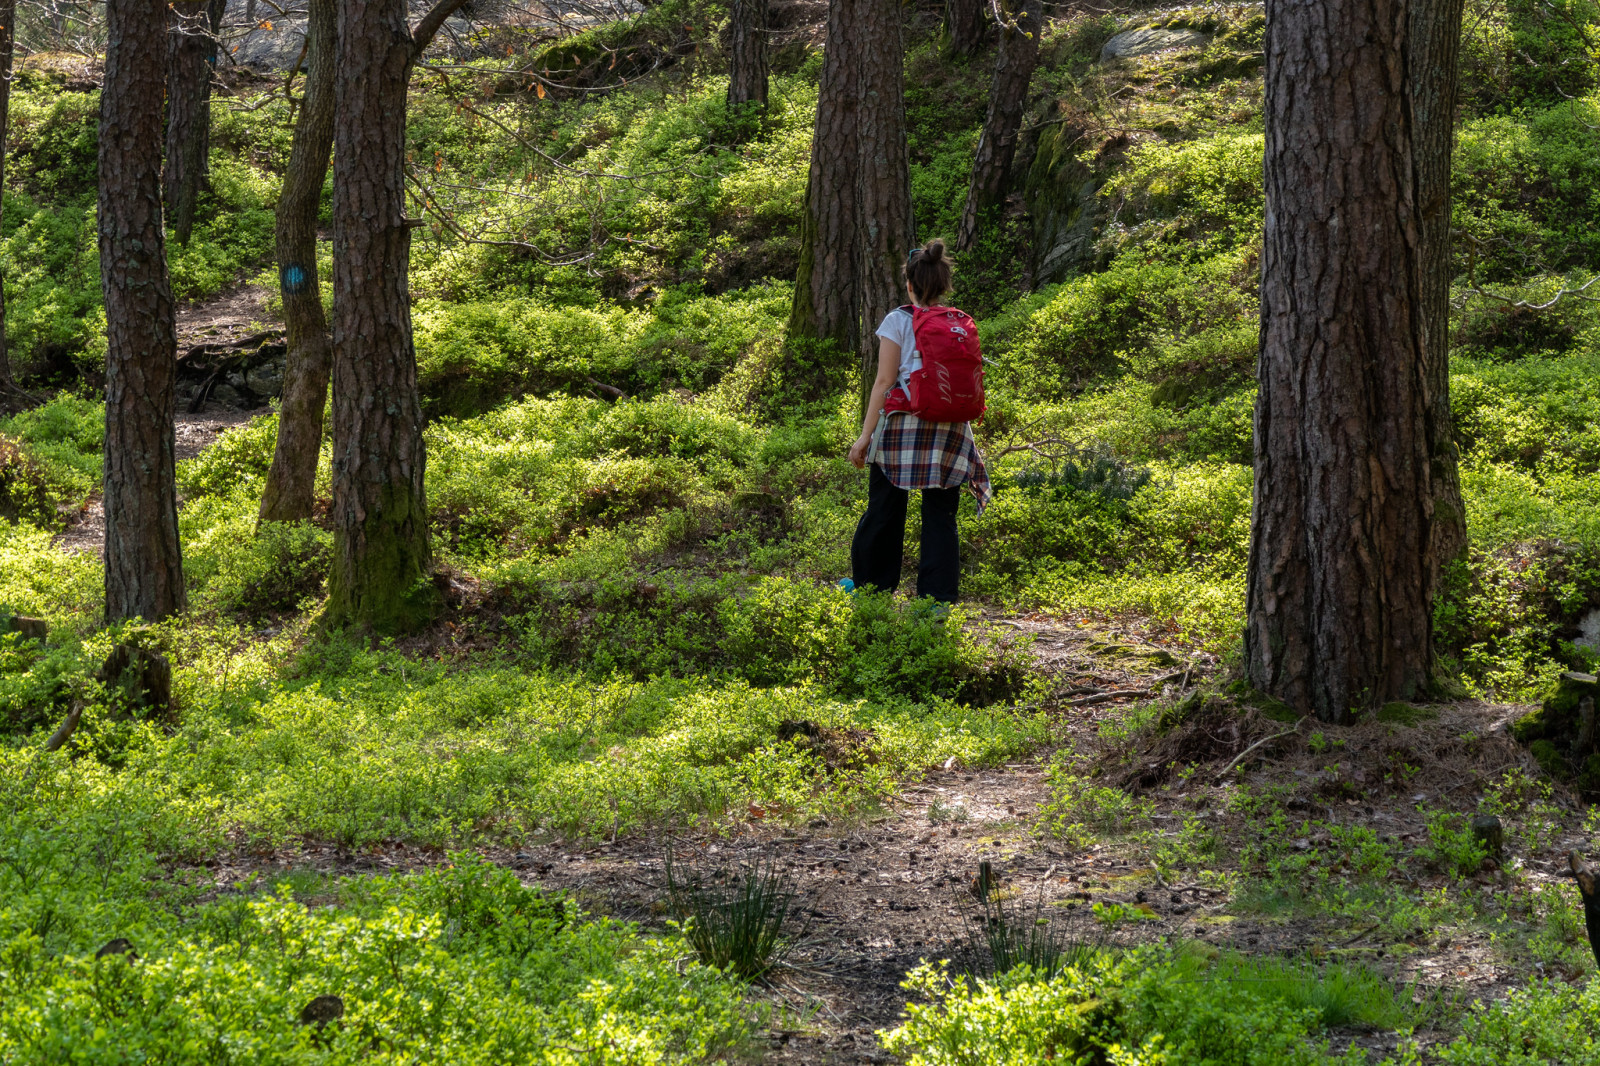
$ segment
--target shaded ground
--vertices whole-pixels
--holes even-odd
[[[247,423],[256,413],[230,410],[213,404],[211,410],[198,414],[188,414],[181,411],[175,416],[175,455],[178,460],[193,458],[216,441],[227,430]],[[103,554],[105,535],[104,509],[101,494],[95,493],[90,497],[83,510],[70,518],[67,527],[54,538],[55,545],[66,552]]]
[[[1391,930],[1307,908],[1275,912],[1241,897],[1241,871],[1225,849],[1213,862],[1162,878],[1144,852],[1113,834],[1084,846],[1040,835],[1041,808],[1050,801],[1048,751],[1024,761],[993,768],[940,767],[906,786],[887,809],[860,821],[782,826],[756,815],[716,831],[626,837],[613,841],[551,841],[484,852],[534,886],[571,892],[590,910],[657,926],[667,919],[665,865],[669,846],[679,865],[710,878],[771,860],[793,882],[807,929],[780,980],[764,993],[776,1007],[767,1062],[822,1064],[889,1061],[872,1034],[896,1022],[906,998],[898,983],[922,959],[954,958],[958,966],[982,959],[970,937],[982,919],[975,882],[985,861],[999,881],[998,900],[1011,917],[1030,924],[1040,917],[1072,942],[1131,944],[1162,937],[1198,941],[1250,953],[1360,961],[1412,987],[1413,995],[1453,1004],[1497,997],[1529,976],[1526,960],[1514,965],[1486,931]],[[1414,768],[1399,788],[1376,779],[1359,794],[1334,785],[1308,729],[1254,749],[1238,769],[1221,757],[1198,764],[1187,780],[1127,790],[1152,800],[1155,837],[1173,836],[1186,820],[1213,827],[1224,838],[1244,827],[1228,803],[1234,790],[1278,791],[1285,808],[1328,825],[1361,825],[1405,843],[1427,838],[1422,803],[1470,809],[1472,789],[1491,770],[1527,760],[1505,734],[1510,706],[1464,702],[1427,710],[1411,725],[1376,722],[1326,733],[1340,741],[1348,774],[1391,764],[1398,749]],[[1127,667],[1128,650],[1174,654],[1133,638],[1064,627],[1044,619],[993,619],[1037,638],[1035,651],[1063,694],[1050,706],[1064,740],[1084,748],[1135,701],[1124,696],[1073,705],[1080,691],[1164,694],[1173,706],[1213,663],[1201,656],[1150,669],[1154,656]],[[394,872],[447,861],[439,851],[395,844],[354,854],[315,843],[223,858],[205,876],[225,891],[251,875],[306,870],[332,875]],[[1562,861],[1567,849],[1586,847],[1575,805],[1567,804],[1562,826],[1537,853],[1507,854],[1505,865],[1462,882],[1397,870],[1390,875],[1394,893],[1445,892],[1487,895],[1508,890],[1513,874],[1533,890],[1569,891]],[[1330,1034],[1336,1048],[1354,1043],[1386,1055],[1395,1048],[1391,1035],[1349,1030]],[[1139,908],[1147,917],[1109,929],[1092,911],[1097,902]],[[1259,727],[1269,738],[1293,727],[1268,721]],[[1325,830],[1323,838],[1292,842],[1309,849],[1326,844]],[[1232,743],[1253,744],[1256,734],[1246,729]]]
[[[276,315],[269,312],[266,303],[269,290],[257,285],[246,285],[223,293],[213,298],[181,307],[176,314],[179,353],[201,344],[231,344],[265,328],[281,328],[281,323]]]

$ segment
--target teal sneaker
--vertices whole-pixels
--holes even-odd
[[[853,597],[856,591],[856,586],[851,578],[843,578],[838,581],[838,587]]]

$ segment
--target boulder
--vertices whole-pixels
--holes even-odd
[[[1575,644],[1600,654],[1600,607],[1587,613],[1578,623],[1579,635],[1572,641]]]
[[[1192,29],[1145,27],[1123,31],[1115,35],[1103,46],[1101,58],[1103,62],[1121,58],[1131,58],[1171,50],[1203,47],[1210,42],[1210,35]]]
[[[275,362],[267,362],[248,369],[244,376],[244,385],[257,395],[267,397],[279,396],[282,392],[284,369],[282,364]]]
[[[1583,792],[1600,794],[1600,755],[1596,749],[1600,739],[1596,736],[1595,701],[1600,694],[1600,680],[1588,673],[1569,671],[1560,675],[1557,691],[1538,709],[1513,723],[1510,732],[1517,741],[1528,746],[1530,752],[1548,774],[1562,780],[1575,781]]]

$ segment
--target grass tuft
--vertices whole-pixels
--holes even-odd
[[[703,963],[752,982],[762,980],[781,964],[797,940],[786,932],[797,915],[795,904],[797,893],[793,880],[778,870],[776,856],[770,854],[718,883],[718,875],[679,866],[669,848],[666,860],[668,906],[680,922],[683,934]]]

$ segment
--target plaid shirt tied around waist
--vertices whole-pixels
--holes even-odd
[[[969,423],[941,423],[924,421],[914,414],[903,411],[885,411],[880,417],[867,458],[869,462],[877,463],[894,486],[907,490],[967,486],[975,497],[980,516],[989,503],[992,493],[986,466],[976,446]]]

